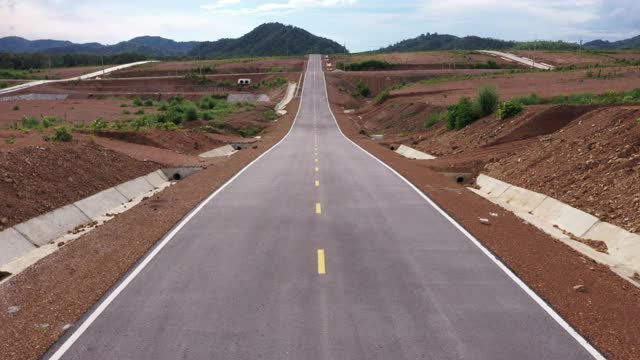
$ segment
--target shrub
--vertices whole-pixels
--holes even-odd
[[[36,129],[41,127],[40,121],[37,118],[28,116],[23,116],[22,121],[21,119],[22,124],[22,128],[27,129]]]
[[[131,113],[129,110],[125,109],[121,112],[126,115],[132,114]]]
[[[446,112],[436,112],[428,115],[424,123],[424,128],[430,128],[442,120],[447,116]]]
[[[497,115],[499,119],[504,120],[512,117],[518,114],[523,111],[523,105],[515,99],[510,101],[501,103],[498,108]]]
[[[46,129],[51,127],[54,125],[62,122],[62,118],[58,117],[42,117],[42,127]]]
[[[133,105],[136,106],[143,106],[144,104],[144,102],[139,98],[135,98],[133,101]]]
[[[140,109],[136,111],[135,114],[138,115],[144,115],[145,113],[144,109]]]
[[[263,117],[265,121],[272,121],[278,118],[278,114],[275,110],[271,109],[269,109],[263,113]]]
[[[373,101],[375,102],[373,103],[379,104],[383,102],[389,97],[390,93],[389,89],[385,89],[376,95],[376,96]]]
[[[361,80],[356,83],[356,87],[358,90],[358,94],[364,97],[367,97],[371,95],[371,92],[367,84]]]
[[[540,104],[541,100],[536,93],[532,93],[531,95],[522,97],[515,98],[516,101],[523,105],[535,105]]]
[[[464,97],[457,102],[459,103],[449,106],[447,114],[447,128],[451,130],[454,129],[461,129],[478,119],[474,113],[473,102],[468,97]]]
[[[100,117],[99,117],[90,124],[89,127],[90,128],[94,130],[99,131],[106,129],[108,127],[108,123],[107,122],[104,118]]]
[[[237,130],[242,137],[250,137],[258,135],[262,130],[261,128],[251,126],[253,127],[249,127]]]
[[[60,126],[55,129],[55,132],[53,136],[48,139],[50,139],[55,141],[70,142],[73,138],[73,137],[67,126]]]
[[[162,103],[158,106],[158,110],[161,111],[166,111],[168,110],[168,106],[167,103],[164,102]]]
[[[481,117],[487,116],[494,113],[498,106],[499,102],[499,98],[495,88],[490,86],[484,86],[479,90],[475,104],[476,110],[475,108],[476,116]]]
[[[148,99],[144,101],[144,106],[145,106],[149,107],[154,105],[153,101],[150,99]]]
[[[498,69],[499,67],[498,63],[493,59],[488,59],[486,63],[486,67],[489,69]]]
[[[193,121],[198,120],[199,117],[198,110],[192,103],[184,108],[185,120],[188,121]]]
[[[211,113],[207,111],[206,111],[202,113],[202,119],[205,120],[211,120],[213,117]]]
[[[16,105],[13,107],[13,111],[19,111],[20,110],[20,106]]]

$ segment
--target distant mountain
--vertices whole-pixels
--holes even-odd
[[[73,45],[73,43],[69,41],[49,40],[38,40],[32,41],[19,37],[12,36],[8,37],[0,38],[0,52],[24,52],[28,53],[33,52],[39,52],[50,48],[68,46]]]
[[[456,49],[463,50],[492,49],[504,49],[514,47],[516,43],[512,41],[507,41],[489,38],[485,38],[474,36],[459,37],[452,35],[432,33],[434,34],[427,33],[411,39],[404,40],[379,50],[382,52],[394,52],[417,51],[442,50],[452,50]]]
[[[214,57],[249,56],[259,56],[294,55],[312,53],[320,53],[327,54],[347,51],[344,47],[332,40],[316,36],[302,29],[277,23],[268,23],[259,26],[247,34],[237,39],[223,39],[211,42],[180,42],[156,36],[144,36],[121,42],[114,45],[104,45],[97,43],[76,44],[69,41],[49,40],[36,40],[32,41],[18,37],[10,37],[0,38],[0,52],[25,53],[34,53],[38,52],[57,55],[72,54],[111,55],[126,53],[137,53],[152,57],[181,56]]]
[[[190,51],[190,55],[198,57],[263,56],[296,55],[313,53],[324,54],[329,54],[347,52],[345,47],[332,40],[316,36],[301,28],[277,23],[266,23],[237,39],[223,39],[211,42],[203,42]]]
[[[583,47],[590,49],[601,50],[608,50],[631,49],[640,49],[640,35],[633,37],[628,39],[612,42],[604,40],[596,40],[583,44]]]

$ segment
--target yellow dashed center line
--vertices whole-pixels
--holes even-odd
[[[319,167],[315,167],[315,171],[318,172],[319,172]]]
[[[320,161],[316,158],[315,161],[316,162]]]
[[[317,250],[318,266],[318,274],[326,274],[325,259],[325,254],[324,249],[319,249]]]
[[[320,203],[316,203],[316,214],[320,215],[322,212],[322,208]]]
[[[318,187],[320,186],[320,181],[318,180],[315,181],[315,186]]]

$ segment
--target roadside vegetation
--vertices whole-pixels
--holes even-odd
[[[361,62],[349,63],[339,62],[335,68],[341,69],[345,71],[364,71],[383,70],[391,68],[395,65],[386,61],[372,60],[365,60]]]
[[[463,128],[481,118],[489,115],[493,113],[498,109],[499,99],[496,89],[489,86],[483,86],[478,92],[477,96],[473,99],[466,97],[461,98],[457,103],[448,107],[446,115],[446,124],[448,129],[451,130],[455,129],[458,130]]]
[[[449,106],[445,112],[432,113],[428,115],[424,122],[424,128],[430,128],[442,120],[446,120],[446,127],[450,130],[459,130],[481,118],[493,114],[500,120],[506,120],[519,114],[529,105],[600,105],[634,103],[640,103],[640,88],[622,92],[608,91],[602,94],[582,93],[542,98],[534,93],[528,96],[517,97],[505,102],[500,102],[496,89],[486,85],[479,90],[475,98],[463,97],[455,104]]]
[[[181,97],[173,97],[165,101],[154,101],[150,99],[134,98],[130,104],[121,104],[124,113],[136,115],[126,120],[112,121],[100,117],[88,124],[64,124],[64,119],[59,117],[37,117],[25,116],[19,121],[9,127],[10,129],[26,131],[37,130],[41,131],[55,129],[54,135],[45,136],[47,140],[60,141],[68,141],[65,132],[70,133],[74,131],[95,132],[117,130],[128,131],[139,131],[145,129],[155,129],[171,131],[186,127],[202,131],[216,133],[229,132],[238,134],[242,136],[254,136],[260,133],[266,128],[266,124],[277,119],[279,115],[272,109],[265,110],[258,116],[253,124],[237,125],[227,122],[226,118],[235,113],[254,111],[256,104],[249,102],[242,102],[230,103],[226,101],[226,94],[205,96],[195,102]]]

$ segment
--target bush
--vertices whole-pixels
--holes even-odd
[[[89,127],[90,128],[94,130],[99,131],[106,129],[108,127],[108,123],[107,122],[104,118],[100,117],[99,117],[90,124]]]
[[[446,112],[435,112],[437,113],[432,113],[428,115],[424,123],[424,128],[428,129],[432,127],[439,122],[443,120],[446,116]]]
[[[532,93],[531,95],[522,97],[515,98],[514,100],[518,102],[523,105],[536,105],[541,103],[541,100],[536,93]]]
[[[518,114],[523,111],[523,105],[515,99],[510,101],[501,103],[499,106],[497,113],[498,119],[505,120],[514,116]]]
[[[371,92],[367,84],[361,80],[356,83],[356,87],[358,90],[358,94],[364,97],[367,97],[371,95]]]
[[[136,115],[143,115],[145,114],[145,110],[144,109],[140,109],[136,111],[135,114]]]
[[[484,86],[479,90],[475,104],[476,109],[475,110],[476,116],[481,117],[490,115],[494,113],[498,107],[499,102],[499,98],[495,88],[490,86]]]
[[[272,121],[278,118],[278,114],[275,110],[271,109],[269,109],[263,113],[264,117],[263,117],[265,121]]]
[[[199,117],[198,110],[195,105],[191,104],[184,108],[184,113],[186,122],[187,121],[193,121],[198,120]]]
[[[475,121],[477,118],[474,112],[474,103],[468,97],[464,97],[457,102],[459,103],[449,106],[447,114],[447,128],[451,130],[456,129],[461,129]]]
[[[70,142],[73,138],[73,137],[67,126],[60,126],[55,129],[55,133],[54,134],[50,139],[55,141]]]
[[[145,106],[149,107],[154,105],[153,101],[149,99],[148,99],[144,101],[144,106]]]
[[[40,121],[37,118],[28,116],[23,116],[22,121],[21,119],[22,124],[22,128],[27,129],[36,129],[41,127]]]
[[[20,106],[16,105],[13,107],[13,111],[19,111],[20,110]]]
[[[54,125],[62,122],[62,118],[58,117],[42,117],[42,127],[46,129],[51,127]]]
[[[133,101],[133,105],[136,106],[143,106],[144,104],[144,102],[139,98],[135,98]]]

